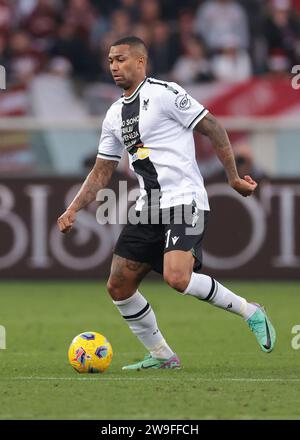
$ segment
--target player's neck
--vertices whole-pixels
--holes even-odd
[[[133,84],[129,89],[125,90],[124,91],[124,95],[125,97],[129,97],[134,94],[137,89],[145,79],[146,77],[147,76],[142,76],[144,77],[140,78],[135,82]]]

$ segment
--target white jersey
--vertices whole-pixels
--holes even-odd
[[[130,168],[135,171],[139,182],[141,194],[136,204],[136,209],[141,210],[150,196],[151,190],[160,190],[160,208],[165,208],[182,204],[190,204],[194,199],[199,209],[209,210],[208,198],[195,156],[195,147],[193,135],[193,130],[196,125],[208,112],[203,106],[194,99],[181,87],[177,83],[161,81],[151,78],[145,78],[132,95],[127,97],[123,96],[110,107],[103,122],[102,130],[97,157],[103,159],[120,160],[125,148],[129,155]]]

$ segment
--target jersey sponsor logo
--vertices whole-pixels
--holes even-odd
[[[175,101],[175,103],[176,107],[180,110],[186,111],[187,110],[191,107],[191,101],[188,95],[186,94],[182,94],[178,95]]]
[[[139,139],[139,135],[138,131],[136,131],[132,130],[130,133],[126,134],[122,134],[124,142],[127,147],[129,147],[135,144],[137,139]],[[130,127],[131,129],[133,128],[131,127]]]
[[[142,160],[148,158],[150,154],[150,149],[145,147],[140,147],[132,156],[132,162],[136,161],[137,160]]]
[[[125,118],[124,117],[122,121],[122,125],[121,129],[123,141],[126,147],[129,148],[136,144],[140,142],[140,135],[138,127],[139,119],[139,115],[131,115],[131,117]]]
[[[139,115],[132,117],[122,121],[122,127],[129,126],[131,125],[139,122]]]

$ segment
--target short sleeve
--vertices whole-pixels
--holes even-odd
[[[164,92],[161,96],[161,103],[164,113],[173,119],[177,121],[186,128],[190,129],[192,130],[203,117],[208,113],[207,109],[192,97],[181,87],[175,83],[169,83],[170,85],[166,88]]]
[[[121,159],[124,148],[114,133],[108,114],[107,114],[103,122],[102,126],[102,130],[99,143],[97,158],[103,158],[101,159],[120,161]]]

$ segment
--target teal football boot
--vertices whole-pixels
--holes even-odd
[[[160,359],[154,358],[151,354],[147,354],[142,361],[138,362],[137,363],[125,366],[122,367],[122,370],[134,370],[138,371],[146,369],[181,369],[180,360],[176,354],[172,355],[169,359]]]
[[[246,321],[251,330],[254,334],[261,348],[264,352],[268,353],[272,351],[274,347],[276,339],[276,333],[274,328],[266,313],[265,309],[257,303],[251,303],[257,307],[256,312]]]

